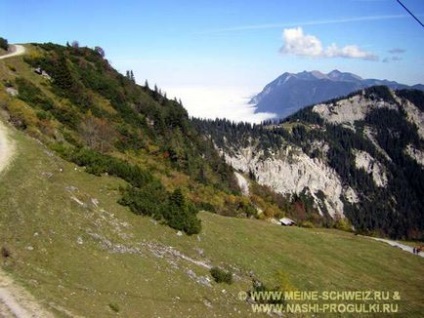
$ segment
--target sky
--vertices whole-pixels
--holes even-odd
[[[125,74],[126,70],[133,70],[138,84],[144,84],[147,79],[151,87],[155,84],[170,97],[176,97],[181,100],[191,116],[206,118],[227,118],[231,120],[257,122],[270,118],[273,114],[255,113],[255,107],[248,104],[250,98],[261,91],[264,86],[285,72],[296,72],[317,70],[327,73],[334,69],[354,73],[364,78],[374,78],[394,80],[406,84],[424,83],[424,28],[407,13],[396,0],[199,0],[195,1],[181,0],[102,0],[0,0],[0,36],[8,39],[10,43],[52,42],[64,45],[75,40],[82,46],[94,47],[99,46],[105,50],[106,57],[115,68]],[[424,0],[402,0],[403,4],[420,20],[424,22]]]

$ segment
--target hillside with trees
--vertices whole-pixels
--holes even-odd
[[[227,164],[214,148],[212,142],[206,142],[203,136],[193,126],[186,111],[180,101],[168,99],[156,84],[152,90],[146,80],[145,86],[136,84],[132,69],[123,75],[114,70],[106,59],[104,50],[99,47],[92,49],[80,46],[77,41],[65,46],[49,43],[32,45],[24,58],[26,65],[25,73],[15,71],[12,77],[3,75],[3,84],[19,93],[17,98],[6,98],[1,107],[7,111],[8,120],[16,127],[45,143],[64,158],[86,168],[87,172],[97,175],[109,174],[127,181],[127,187],[122,189],[122,198],[119,202],[129,207],[136,214],[148,215],[176,229],[184,231],[189,234],[198,233],[202,227],[196,215],[199,210],[204,209],[226,215],[251,215],[253,207],[240,193],[232,168]],[[226,205],[227,201],[246,202],[234,212]],[[174,203],[176,194],[182,202]]]
[[[404,187],[410,191],[408,199],[411,207],[420,205],[418,193],[411,190],[422,183],[419,170],[422,132],[411,123],[420,119],[417,109],[422,106],[422,95],[411,91],[389,93],[393,99],[384,102],[376,95],[388,93],[382,89],[376,89],[320,106],[307,109],[285,122],[254,125],[190,119],[181,102],[167,97],[157,84],[137,84],[132,68],[122,74],[112,68],[103,49],[83,47],[75,41],[65,46],[53,44],[24,44],[25,54],[0,60],[0,148],[10,160],[0,173],[0,316],[10,317],[14,311],[48,317],[93,317],[270,317],[270,312],[255,313],[256,305],[299,305],[299,301],[254,299],[253,293],[336,290],[394,291],[402,296],[393,303],[405,317],[421,317],[423,310],[422,258],[370,238],[352,234],[351,222],[359,232],[402,237],[414,219],[416,210],[400,215],[390,212],[398,231],[389,225],[378,223],[378,216],[365,216],[353,206],[348,219],[332,213],[327,188],[345,191],[340,179],[355,178],[357,183],[349,183],[350,199],[356,194],[364,206],[373,207],[367,200],[387,198],[389,204],[377,200],[378,207],[409,203],[400,197]],[[374,109],[353,126],[346,122],[340,125],[330,121],[345,114],[340,109],[359,100]],[[274,219],[291,217],[299,226],[282,226]],[[405,237],[416,238],[421,236],[421,222],[415,218],[417,232],[409,231]],[[277,191],[274,187],[285,183],[292,192]],[[396,198],[388,197],[391,187],[397,187]],[[28,301],[46,310],[36,312]],[[239,183],[249,186],[247,191],[239,189]],[[399,179],[392,186],[394,171]],[[357,313],[343,313],[348,317],[356,317]],[[381,174],[376,185],[376,170]],[[380,118],[394,127],[378,122]]]
[[[218,148],[222,149],[230,158],[240,156],[239,149],[248,148],[257,153],[261,153],[258,161],[272,160],[279,151],[295,147],[310,158],[322,162],[338,175],[341,181],[340,187],[350,187],[358,194],[357,202],[349,202],[343,197],[344,209],[343,213],[358,232],[368,234],[373,233],[394,238],[422,239],[424,234],[424,220],[423,216],[424,206],[424,169],[422,164],[408,154],[407,149],[412,148],[417,153],[424,150],[424,139],[419,134],[419,127],[411,120],[407,110],[407,102],[412,103],[421,113],[423,109],[424,92],[415,90],[401,90],[394,92],[385,87],[372,87],[362,91],[353,93],[349,96],[329,101],[323,105],[333,108],[347,100],[350,104],[357,97],[370,105],[362,119],[354,121],[353,125],[327,121],[315,111],[313,106],[305,108],[286,119],[278,122],[270,122],[263,125],[237,124],[225,120],[205,121],[195,121],[197,127],[212,139]],[[356,153],[366,153],[374,161],[369,165],[381,166],[388,183],[383,186],[376,184],[372,173],[358,167]],[[257,179],[257,171],[251,166],[249,171],[253,179]],[[320,219],[327,218],[325,208],[321,216],[315,213],[315,218]],[[312,207],[318,204],[314,198],[309,195]],[[338,110],[334,109],[333,113],[336,117]],[[390,105],[385,107],[372,105]],[[316,197],[323,195],[315,193]]]

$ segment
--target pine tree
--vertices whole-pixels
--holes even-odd
[[[0,37],[0,48],[5,49],[3,50],[8,50],[8,41],[4,38]]]
[[[170,204],[172,204],[180,208],[184,208],[185,204],[185,199],[183,194],[180,188],[178,188],[173,191],[169,198]]]

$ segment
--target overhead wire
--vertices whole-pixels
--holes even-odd
[[[413,17],[424,29],[424,24],[407,8],[400,0],[395,0]]]

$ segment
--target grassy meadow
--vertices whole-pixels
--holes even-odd
[[[422,299],[424,291],[423,259],[384,244],[341,231],[277,226],[264,221],[224,217],[205,212],[199,213],[204,227],[199,235],[189,236],[183,235],[146,217],[137,216],[115,202],[119,199],[119,187],[126,185],[122,180],[106,176],[98,177],[85,173],[84,169],[64,161],[38,142],[17,131],[13,131],[17,152],[14,162],[1,176],[0,189],[0,244],[10,251],[11,257],[2,261],[2,267],[31,292],[49,310],[60,317],[260,317],[247,302],[238,299],[238,292],[251,289],[250,273],[270,287],[285,285],[297,291],[377,291],[399,292],[399,317],[421,317],[424,310]],[[210,266],[219,266],[235,273],[233,285],[218,284],[212,281],[209,272]],[[287,315],[294,317],[311,317],[311,313]],[[362,316],[382,317],[387,315],[376,313]]]

